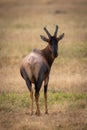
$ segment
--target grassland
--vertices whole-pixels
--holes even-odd
[[[48,100],[49,108],[49,115],[46,116],[44,113],[44,104],[43,95],[41,91],[40,102],[40,107],[42,111],[40,117],[34,116],[36,115],[30,116],[29,111],[30,106],[29,102],[30,102],[29,98],[29,94],[27,92],[19,94],[20,93],[4,93],[0,94],[0,102],[1,106],[0,107],[1,115],[5,115],[4,116],[0,122],[1,124],[1,128],[12,129],[18,129],[27,130],[25,129],[34,130],[39,130],[44,129],[48,130],[48,129],[52,130],[59,129],[84,129],[86,130],[87,127],[86,126],[87,120],[84,121],[84,118],[86,118],[86,113],[87,103],[87,94],[76,94],[60,92],[49,91],[48,97],[49,96]],[[35,110],[35,104],[34,106],[34,112]],[[57,114],[58,112],[58,116]],[[83,119],[82,117],[83,115]],[[74,121],[75,119],[75,123]],[[80,123],[81,121],[81,125]]]
[[[0,129],[3,130],[63,130],[87,130],[87,21],[86,13],[87,11],[87,0],[61,0],[57,1],[57,0],[51,1],[53,0],[39,0],[36,2],[33,0],[24,0],[26,1],[21,0],[17,1],[18,0],[0,0]],[[52,67],[50,77],[50,81],[48,91],[48,102],[49,114],[47,117],[44,113],[44,107],[43,86],[41,90],[40,99],[41,117],[37,117],[36,115],[30,116],[29,112],[30,104],[30,100],[29,93],[25,84],[25,83],[21,77],[19,71],[20,64],[23,57],[29,53],[34,48],[38,48],[40,49],[45,47],[46,45],[40,38],[40,34],[46,35],[42,28],[46,25],[52,34],[57,23],[59,26],[59,30],[58,34],[65,33],[65,37],[59,44],[59,57],[55,61]],[[35,105],[34,110],[35,112]]]

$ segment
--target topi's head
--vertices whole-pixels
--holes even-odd
[[[44,29],[46,33],[48,36],[48,38],[47,38],[44,36],[40,35],[42,40],[48,43],[50,47],[52,52],[52,55],[55,59],[58,55],[58,45],[59,41],[63,39],[64,35],[64,34],[63,32],[60,36],[59,34],[59,37],[57,37],[58,27],[58,25],[56,25],[56,29],[55,30],[54,35],[51,35],[47,29],[46,28],[45,26]]]

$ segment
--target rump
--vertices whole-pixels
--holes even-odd
[[[31,53],[29,54],[31,55],[26,56],[23,61],[22,64],[22,65],[24,68],[31,82],[34,83],[35,79],[37,81],[41,73],[43,73],[43,76],[45,74],[47,69],[48,69],[45,62],[43,58],[40,54],[33,52]]]

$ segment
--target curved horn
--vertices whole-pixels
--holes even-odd
[[[44,29],[47,34],[50,39],[51,37],[51,35],[46,28],[45,26]]]
[[[57,24],[56,27],[54,34],[55,38],[57,36],[58,26]]]

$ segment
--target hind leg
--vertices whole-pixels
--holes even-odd
[[[23,78],[25,79],[26,83],[27,86],[30,92],[31,102],[31,116],[33,113],[33,93],[31,81],[30,81],[26,72],[24,68],[23,67],[20,71]]]
[[[39,78],[41,79],[37,79],[39,80],[35,82],[35,95],[36,107],[37,107],[36,109],[36,113],[39,117],[40,114],[39,103],[39,98],[40,94],[39,93],[42,83],[42,81],[43,81],[41,77]]]
[[[33,115],[33,94],[32,85],[29,79],[28,80],[27,78],[26,83],[28,87],[30,92],[31,102],[31,115]]]
[[[44,82],[44,93],[45,105],[45,114],[49,114],[48,113],[47,100],[47,91],[49,79],[49,77],[47,77]]]
[[[39,116],[40,116],[40,112],[39,105],[38,100],[39,102],[39,93],[35,92],[35,100],[37,109],[36,107],[36,113],[35,114]]]
[[[33,98],[33,92],[32,90],[30,94],[31,100],[31,115],[33,115],[33,101],[34,103]]]
[[[33,98],[33,92],[32,90],[30,94],[31,100],[31,115],[33,115],[33,101],[34,103]]]
[[[26,83],[29,89],[30,93],[31,101],[31,106],[30,104],[31,108],[31,115],[33,115],[33,94],[32,85],[29,79],[28,80],[27,78]]]

